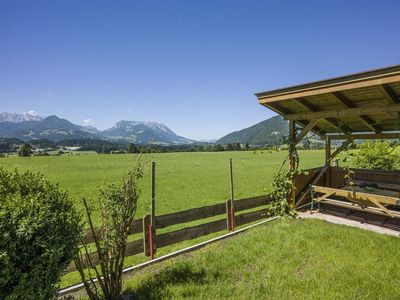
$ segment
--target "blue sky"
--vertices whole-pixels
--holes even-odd
[[[233,0],[195,1],[68,1],[0,0],[0,111],[23,113],[32,109],[42,115],[57,115],[78,124],[92,123],[101,130],[110,127],[118,120],[142,120],[163,122],[178,134],[195,139],[217,138],[234,130],[239,130],[274,115],[257,103],[254,93],[261,91],[400,63],[400,1],[237,1]]]

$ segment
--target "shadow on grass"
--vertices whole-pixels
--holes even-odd
[[[205,283],[206,272],[205,269],[196,270],[187,263],[178,263],[178,264],[168,267],[160,272],[148,277],[141,281],[137,287],[125,290],[124,294],[131,295],[131,299],[152,299],[171,298],[172,296],[170,288],[175,285],[179,285],[189,283],[201,284]]]

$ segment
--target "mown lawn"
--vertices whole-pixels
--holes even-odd
[[[169,261],[152,266],[130,275],[125,280],[125,293],[135,294],[136,299],[178,299],[182,298],[211,299],[227,298],[232,299],[400,299],[400,241],[398,237],[386,236],[354,228],[330,224],[321,220],[277,220],[253,229],[247,232]]]
[[[287,151],[273,152],[266,152],[262,154],[256,154],[252,151],[244,151],[240,152],[212,152],[152,154],[142,158],[148,161],[154,160],[156,164],[156,214],[163,214],[222,202],[229,198],[229,183],[228,162],[229,158],[233,159],[235,187],[235,195],[237,199],[244,197],[263,195],[270,186],[273,174],[277,172],[287,155]],[[76,203],[78,208],[82,209],[81,198],[86,196],[93,205],[97,203],[98,188],[101,184],[119,181],[130,165],[136,158],[132,155],[109,155],[84,154],[80,155],[45,157],[16,157],[0,158],[0,167],[7,169],[29,170],[43,173],[51,182],[59,183],[61,188],[67,190]],[[141,181],[142,193],[138,205],[137,218],[149,213],[150,197],[150,165],[147,165],[145,174]],[[324,154],[322,150],[312,150],[308,151],[299,151],[301,162],[303,168],[319,166],[323,164]]]

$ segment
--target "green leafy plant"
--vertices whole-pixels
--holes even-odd
[[[268,212],[270,215],[287,216],[294,217],[297,215],[296,212],[289,202],[292,196],[292,194],[295,188],[294,184],[294,180],[296,175],[302,173],[302,172],[296,169],[294,170],[289,170],[283,171],[276,173],[273,177],[272,188],[268,195],[272,200],[271,204],[268,208]]]
[[[143,175],[143,165],[138,161],[131,171],[124,177],[121,184],[108,184],[100,189],[99,204],[102,224],[100,230],[96,230],[93,224],[92,217],[92,212],[85,199],[83,200],[86,211],[87,220],[92,236],[94,237],[95,247],[99,260],[99,265],[95,266],[90,255],[90,251],[82,239],[83,245],[75,259],[75,263],[80,274],[89,298],[93,300],[105,299],[110,300],[115,300],[122,299],[122,274],[127,241],[136,210],[140,191],[138,187],[138,181]]]
[[[400,165],[400,155],[396,151],[396,147],[392,146],[389,141],[385,141],[373,142],[369,141],[361,145],[360,144],[360,149],[356,156],[355,163],[354,161],[356,167],[368,169],[373,169],[394,170],[399,169]]]
[[[8,172],[0,168],[0,299],[50,299],[54,297],[59,280],[64,270],[76,254],[81,229],[80,216],[76,211],[71,200],[66,193],[59,190],[58,186],[50,183],[41,175],[30,172],[21,173],[15,172]]]
[[[344,177],[345,185],[350,187],[351,189],[354,185],[353,178],[353,176],[355,173],[350,167],[350,165],[352,161],[352,157],[354,157],[354,154],[348,151],[344,152],[343,152],[341,160],[343,164],[344,162],[343,168],[345,172]]]

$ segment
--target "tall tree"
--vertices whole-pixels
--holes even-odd
[[[21,145],[18,152],[18,156],[30,156],[32,153],[32,146],[29,144],[26,143]]]
[[[140,152],[138,148],[135,144],[131,143],[129,143],[127,147],[127,152],[130,153],[138,153]]]

